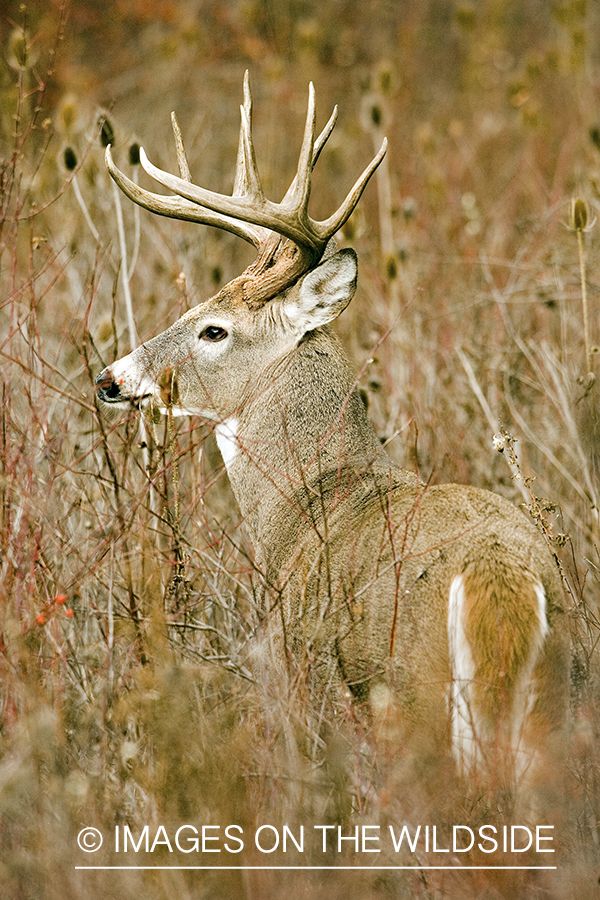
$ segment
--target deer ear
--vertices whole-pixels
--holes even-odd
[[[357,280],[357,258],[353,249],[344,249],[322,262],[318,267],[307,274],[302,281],[298,290],[293,292],[284,307],[285,313],[291,325],[298,334],[302,335],[334,320],[346,307],[354,296]]]

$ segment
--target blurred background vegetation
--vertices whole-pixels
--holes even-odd
[[[588,0],[327,0],[94,0],[6,2],[0,8],[0,334],[2,409],[0,441],[0,881],[7,898],[201,897],[279,898],[294,889],[298,896],[423,897],[597,897],[600,874],[600,730],[598,524],[599,428],[596,346],[600,341],[597,207],[600,199],[600,6]],[[562,569],[573,641],[572,742],[567,754],[568,798],[555,812],[559,871],[540,873],[79,872],[73,866],[91,862],[75,845],[80,827],[94,825],[109,834],[116,824],[275,824],[436,823],[500,821],[501,811],[471,808],[445,784],[435,799],[383,783],[351,721],[336,724],[337,738],[324,743],[306,712],[257,676],[252,643],[262,615],[253,590],[253,558],[209,429],[199,421],[140,425],[136,416],[108,419],[96,410],[92,377],[132,346],[124,309],[122,271],[128,272],[140,339],[146,340],[243,269],[249,250],[232,236],[139,213],[123,200],[126,259],[118,235],[118,203],[104,168],[102,142],[111,131],[117,165],[134,175],[138,141],[157,165],[176,170],[169,114],[176,110],[195,182],[228,193],[233,183],[243,73],[250,69],[258,162],[267,196],[280,200],[296,168],[310,79],[316,86],[319,126],[339,104],[339,121],[315,172],[311,211],[318,218],[330,215],[387,134],[389,155],[339,240],[356,247],[361,265],[359,293],[337,326],[357,369],[378,432],[396,460],[434,481],[466,481],[501,492],[534,514]],[[503,428],[509,434],[504,454],[495,449],[491,437]],[[105,846],[92,864],[123,863]],[[249,849],[245,864],[264,865],[265,858]],[[381,865],[413,862],[381,854]]]

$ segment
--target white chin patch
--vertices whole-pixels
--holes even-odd
[[[215,428],[215,436],[221,454],[226,467],[228,471],[239,453],[239,444],[237,439],[238,421],[232,417],[218,424]]]
[[[155,407],[164,415],[170,415],[178,417],[199,415],[197,411],[191,410],[181,406],[171,406],[167,407],[161,404],[162,405]]]

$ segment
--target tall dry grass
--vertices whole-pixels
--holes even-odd
[[[597,381],[587,379],[598,334],[598,225],[569,231],[572,198],[586,199],[590,225],[598,195],[597,16],[593,8],[572,1],[550,13],[531,2],[521,14],[507,2],[483,13],[470,4],[408,4],[366,12],[353,2],[321,10],[314,4],[178,4],[175,26],[167,3],[155,14],[140,4],[121,12],[123,35],[138,28],[153,59],[149,67],[137,55],[128,80],[115,74],[114,61],[127,58],[115,40],[112,76],[101,60],[84,68],[85,49],[68,36],[73,20],[81,43],[97,25],[76,9],[64,28],[52,6],[5,27],[0,107],[2,126],[0,528],[0,880],[5,897],[281,897],[291,891],[306,897],[596,897],[600,827]],[[179,104],[192,168],[209,187],[224,188],[234,163],[241,73],[249,61],[257,99],[256,136],[268,195],[276,195],[293,165],[307,79],[316,80],[320,118],[336,100],[342,116],[315,188],[315,210],[331,208],[384,131],[392,141],[386,168],[345,231],[362,258],[360,293],[338,326],[358,369],[376,352],[361,381],[377,428],[395,458],[428,479],[470,481],[523,502],[548,540],[564,579],[572,641],[572,742],[566,753],[567,797],[547,814],[555,825],[556,871],[346,871],[342,866],[374,863],[347,843],[323,853],[312,826],[334,825],[350,836],[356,826],[438,825],[444,837],[453,824],[509,823],[508,813],[466,800],[451,774],[430,790],[382,781],[386,767],[370,751],[369,736],[349,705],[334,723],[321,722],[266,675],[254,560],[208,426],[199,421],[107,417],[97,409],[92,378],[132,345],[124,301],[129,285],[137,333],[146,339],[241,269],[248,260],[236,241],[193,226],[154,219],[123,204],[125,250],[119,237],[116,199],[103,167],[100,113],[108,117],[120,163],[135,171],[135,142],[142,136],[159,164],[170,161],[168,113]],[[304,853],[261,853],[249,839],[241,855],[220,853],[220,865],[332,865],[335,870],[81,871],[74,866],[125,864],[111,842],[115,827],[174,831],[182,825],[238,826],[249,836],[262,824],[313,834]],[[81,853],[75,838],[84,826],[95,826],[107,836],[101,852]],[[378,866],[414,865],[414,855],[393,852],[388,840],[375,860]],[[167,845],[150,854],[125,859],[138,866],[172,863]],[[580,251],[583,255],[590,352],[583,341]],[[87,98],[109,100],[97,86],[106,79],[118,100],[107,113]],[[212,866],[216,857],[179,854],[178,863]],[[85,96],[71,85],[72,68],[87,75]],[[505,865],[540,860],[509,853]],[[503,429],[507,434],[500,454],[491,439]],[[198,106],[198,69],[205,80],[202,106]],[[480,863],[481,854],[452,859]]]

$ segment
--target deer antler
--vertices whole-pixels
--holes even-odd
[[[259,252],[257,263],[250,267],[255,282],[252,300],[263,302],[293,282],[320,259],[330,238],[344,225],[356,206],[369,179],[385,155],[387,144],[385,138],[378,153],[358,179],[337,211],[325,221],[316,221],[308,215],[312,170],[336,122],[337,106],[321,134],[315,139],[316,112],[314,86],[310,84],[307,116],[296,175],[282,201],[278,203],[269,200],[264,196],[256,161],[251,129],[252,102],[247,71],[245,76],[236,172],[232,196],[228,196],[207,190],[192,183],[181,134],[174,113],[172,119],[180,176],[164,172],[149,161],[144,150],[140,147],[140,161],[145,171],[156,181],[173,192],[173,196],[156,194],[141,188],[114,166],[110,145],[106,149],[106,165],[115,182],[127,196],[139,205],[159,215],[207,224],[233,233],[254,245]],[[257,277],[278,260],[282,237],[292,242],[294,249],[286,255],[286,262],[277,266],[258,288]]]

